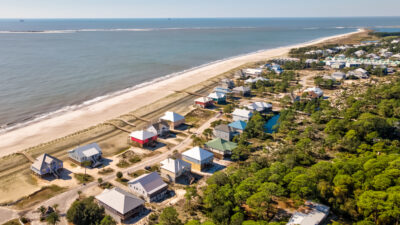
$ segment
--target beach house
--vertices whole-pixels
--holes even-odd
[[[85,162],[91,162],[91,167],[96,167],[102,164],[101,162],[102,156],[102,151],[100,147],[99,147],[97,143],[91,143],[91,144],[83,146],[81,146],[75,149],[68,151],[68,155],[71,160],[81,165]]]
[[[206,149],[214,153],[215,153],[215,157],[220,158],[228,157],[232,155],[232,151],[237,147],[237,144],[233,142],[229,141],[220,138],[216,138],[206,143],[205,144],[205,149]]]
[[[251,93],[251,89],[248,87],[242,86],[238,86],[240,87],[236,87],[232,89],[232,93],[237,96],[249,96]]]
[[[225,140],[230,141],[234,136],[238,134],[234,129],[226,124],[220,124],[214,128],[214,136],[218,138],[221,138]]]
[[[230,89],[234,87],[234,83],[231,79],[225,78],[221,80],[220,85],[220,86],[225,88]]]
[[[141,199],[117,187],[111,189],[106,189],[100,194],[95,197],[98,204],[104,207],[106,213],[112,217],[116,221],[119,223],[122,223],[128,219],[132,218],[139,215],[143,212],[144,208],[144,201]]]
[[[218,104],[222,104],[226,103],[226,95],[224,93],[218,92],[213,92],[208,95],[208,98],[211,98],[214,102]]]
[[[307,93],[308,95],[308,97],[313,98],[319,98],[323,96],[323,90],[318,87],[313,87],[305,89],[303,93]]]
[[[203,108],[207,108],[213,106],[213,99],[208,97],[200,97],[196,99],[195,98],[194,102],[196,106]]]
[[[63,162],[60,160],[50,155],[45,153],[36,158],[34,162],[33,162],[31,166],[31,170],[37,175],[42,176],[49,175],[53,175],[57,178],[59,178],[59,170],[63,170]]]
[[[303,207],[299,208],[297,212],[293,214],[289,221],[286,225],[318,225],[325,224],[326,220],[329,216],[330,208],[327,206],[309,201],[307,201]]]
[[[151,132],[147,130],[137,130],[139,131],[134,131],[130,134],[130,138],[132,142],[133,145],[136,146],[140,147],[153,146],[156,144],[158,135],[156,134],[158,133]]]
[[[245,129],[247,125],[248,124],[244,121],[240,120],[237,120],[233,122],[227,125],[235,130],[235,132],[242,133]]]
[[[251,84],[259,82],[257,81],[265,82],[269,80],[266,78],[260,77],[256,77],[258,78],[250,78],[246,80],[245,79],[245,84]]]
[[[148,202],[160,201],[160,200],[164,199],[165,195],[167,192],[168,186],[162,179],[160,175],[156,172],[153,172],[149,174],[144,174],[136,178],[129,181],[128,182],[128,186],[133,193],[143,198]]]
[[[361,78],[365,79],[369,77],[369,75],[368,71],[362,68],[359,68],[354,71],[355,75],[359,78]]]
[[[182,160],[191,164],[191,169],[197,171],[201,171],[205,168],[212,166],[213,162],[214,154],[204,149],[197,146],[195,147],[182,153]]]
[[[235,109],[232,113],[232,118],[234,121],[238,120],[249,121],[250,119],[253,115],[254,114],[250,111],[245,109]]]
[[[231,92],[233,91],[228,88],[220,86],[217,87],[213,89],[215,90],[213,91],[226,94],[233,93]]]
[[[331,75],[336,81],[337,79],[337,81],[346,79],[346,74],[343,72],[338,71],[331,74],[333,75]]]
[[[168,111],[160,119],[160,121],[164,121],[168,123],[170,128],[171,129],[175,129],[181,125],[185,123],[185,117],[179,114],[174,112]]]
[[[243,72],[246,76],[251,76],[256,77],[262,74],[263,70],[262,68],[246,68],[248,69],[244,69]]]
[[[168,158],[161,162],[161,167],[160,169],[161,177],[168,180],[172,182],[176,182],[177,178],[181,177],[182,176],[189,175],[191,170],[191,164],[188,163],[180,159],[176,159]]]
[[[272,110],[272,104],[264,102],[253,102],[255,103],[251,103],[245,106],[248,109],[253,112],[261,112],[259,113],[271,112]]]
[[[165,121],[160,121],[155,123],[154,123],[149,126],[146,130],[150,132],[155,133],[160,137],[165,137],[169,135],[169,124]]]

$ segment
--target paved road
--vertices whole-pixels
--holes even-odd
[[[69,207],[78,196],[78,191],[81,191],[83,193],[90,188],[94,187],[99,183],[95,182],[92,182],[85,185],[81,185],[47,200],[39,204],[26,214],[28,218],[39,218],[39,213],[35,211],[40,205],[49,206],[56,204],[58,204],[58,209],[62,215],[66,215],[65,214]],[[168,158],[171,153],[176,150],[180,152],[184,151],[190,145],[192,141],[190,135],[186,139],[166,152],[158,155],[153,156],[130,167],[121,171],[125,174],[130,173],[154,164],[158,163],[167,158]],[[0,208],[0,224],[12,219],[18,217],[17,212],[6,208]],[[201,134],[203,131],[209,127],[211,123],[221,117],[221,114],[217,113],[217,114],[199,127],[196,131],[197,134]],[[113,174],[103,178],[104,183],[115,179],[117,175]],[[60,224],[67,224],[66,218],[62,216]],[[43,224],[38,221],[32,221],[32,225],[39,224]]]

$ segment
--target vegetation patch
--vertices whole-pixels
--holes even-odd
[[[91,175],[87,174],[77,173],[78,174],[74,174],[75,179],[78,179],[76,180],[80,183],[79,184],[92,182],[94,179]]]

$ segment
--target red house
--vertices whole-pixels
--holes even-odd
[[[195,99],[195,105],[200,107],[205,108],[209,107],[213,105],[213,99],[212,99],[208,97],[202,97]]]
[[[130,137],[134,145],[141,147],[154,145],[157,140],[158,135],[154,133],[145,130],[141,130],[139,131],[135,131],[130,134]]]

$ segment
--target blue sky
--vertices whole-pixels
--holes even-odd
[[[341,17],[364,16],[400,16],[400,0],[335,0],[333,1],[319,0],[214,0],[0,0],[0,18],[156,18],[160,18],[227,17]]]

